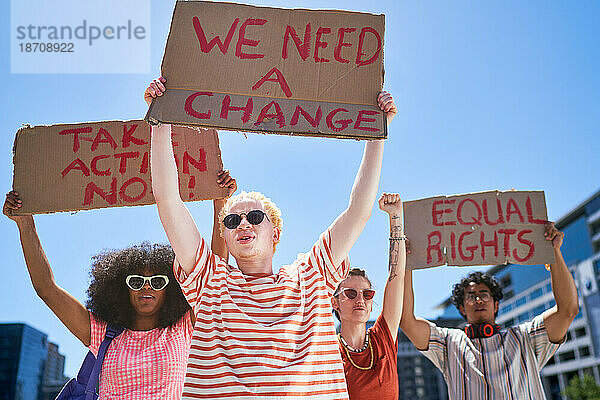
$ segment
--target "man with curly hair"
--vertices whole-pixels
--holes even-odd
[[[550,265],[551,282],[556,305],[526,323],[502,329],[494,322],[503,296],[501,287],[493,276],[479,272],[471,273],[454,286],[451,300],[468,323],[464,330],[439,327],[428,321],[414,316],[414,299],[411,272],[405,275],[404,307],[400,327],[416,347],[443,372],[448,388],[449,398],[453,399],[546,399],[539,372],[565,339],[568,328],[579,311],[577,292],[573,278],[564,261],[560,248],[565,234],[556,229],[553,223],[547,222],[544,237],[552,243],[556,263]]]
[[[170,125],[164,124],[152,128],[151,151],[151,164],[153,191],[161,221],[176,255],[176,275],[196,317],[183,398],[215,399],[219,398],[236,399],[256,398],[265,399],[295,398],[312,399],[347,399],[347,389],[331,311],[331,296],[348,272],[347,256],[370,216],[377,192],[383,153],[383,140],[367,141],[348,206],[321,236],[310,250],[288,265],[282,266],[277,274],[273,274],[273,255],[282,231],[281,212],[270,200],[258,192],[243,193],[228,200],[221,222],[227,248],[238,266],[232,266],[209,250],[179,194],[176,167],[172,150]],[[386,112],[388,124],[397,112],[394,102],[389,93],[383,92],[378,97],[379,107]],[[165,92],[164,78],[153,80],[144,95],[148,102]]]

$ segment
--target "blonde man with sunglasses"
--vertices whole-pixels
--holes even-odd
[[[183,398],[216,399],[220,398],[235,399],[257,398],[264,399],[296,398],[309,399],[348,399],[346,385],[331,312],[331,295],[348,272],[347,255],[369,218],[377,192],[383,153],[383,140],[366,141],[362,162],[355,181],[348,206],[321,236],[310,250],[273,274],[273,253],[281,235],[280,213],[267,198],[258,193],[245,193],[230,200],[226,206],[223,232],[229,253],[235,258],[237,266],[230,265],[209,250],[179,194],[177,172],[172,150],[170,124],[152,128],[151,163],[153,189],[161,221],[176,255],[175,272],[196,317]],[[394,102],[389,93],[381,92],[378,97],[379,107],[386,112],[388,124],[397,112]],[[165,92],[164,78],[152,82],[144,94],[148,102]]]
[[[397,349],[397,335],[402,309],[403,291],[406,257],[405,236],[403,230],[403,211],[402,202],[398,194],[388,194],[384,193],[379,200],[379,208],[388,214],[390,223],[389,274],[383,297],[383,310],[372,327],[366,330],[366,322],[370,319],[375,292],[364,270],[357,268],[351,269],[348,277],[339,285],[332,300],[334,312],[340,321],[339,347],[342,356],[350,400],[398,400]]]

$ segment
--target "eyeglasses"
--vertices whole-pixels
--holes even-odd
[[[338,293],[343,293],[347,298],[352,300],[356,298],[357,297],[359,292],[361,292],[364,300],[372,300],[375,294],[375,290],[373,289],[363,289],[359,291],[355,289],[351,288],[343,288],[345,289],[341,289]]]
[[[465,302],[469,304],[474,304],[479,298],[482,302],[486,302],[492,299],[490,292],[483,292],[479,294],[471,293],[466,294],[465,298]]]
[[[156,275],[148,277],[143,276],[139,275],[128,275],[125,280],[126,283],[129,288],[135,291],[141,290],[145,286],[146,282],[149,282],[151,288],[157,291],[161,290],[165,288],[169,282],[168,276],[164,275]]]
[[[253,210],[247,213],[242,213],[238,214],[234,213],[228,215],[223,219],[223,223],[226,228],[231,229],[236,229],[240,224],[242,220],[243,215],[249,223],[253,225],[257,225],[261,223],[265,217],[270,221],[266,213],[261,210]]]

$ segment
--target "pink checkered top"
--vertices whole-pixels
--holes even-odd
[[[181,399],[191,337],[193,328],[191,322],[189,311],[171,328],[158,328],[148,331],[134,331],[126,329],[111,343],[106,353],[100,377],[100,399],[104,400],[117,399],[140,400],[155,399]],[[96,356],[106,331],[106,323],[98,320],[90,313],[91,333],[91,343],[89,348]]]

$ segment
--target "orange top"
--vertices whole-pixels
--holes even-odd
[[[381,314],[376,322],[369,330],[369,334],[375,360],[372,370],[361,370],[353,366],[348,357],[348,353],[340,342],[340,347],[350,400],[395,400],[399,397],[397,366],[397,344],[392,339],[388,325]],[[352,361],[360,367],[368,367],[371,363],[371,351],[368,347],[360,353],[349,351]]]

